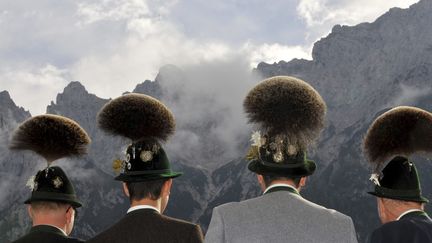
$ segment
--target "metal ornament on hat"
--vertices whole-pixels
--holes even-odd
[[[63,185],[63,182],[61,178],[57,176],[58,177],[54,177],[56,178],[52,180],[52,182],[55,188],[58,189]]]
[[[261,155],[260,152],[262,147],[265,151],[266,155],[271,155],[274,162],[278,164],[282,163],[285,159],[284,152],[289,156],[295,155],[298,151],[294,145],[289,144],[288,140],[285,136],[281,135],[276,135],[273,140],[267,135],[261,135],[261,131],[254,131],[251,137],[252,144],[247,156],[245,157],[249,160],[260,159]]]
[[[130,162],[131,158],[129,153],[125,152],[125,158],[123,159],[115,159],[112,166],[115,173],[124,173],[126,169],[126,167],[129,171],[131,168],[131,164]]]
[[[140,153],[139,158],[141,162],[147,163],[153,160],[155,156],[159,153],[160,148],[157,144],[153,144],[150,149],[147,149],[143,150],[142,145],[139,145],[139,147],[135,147],[138,146],[136,143],[130,145],[130,146],[132,150],[132,159],[135,160],[136,158],[135,154],[137,150]],[[116,173],[123,173],[127,170],[131,170],[132,166],[131,161],[131,156],[127,151],[123,154],[125,154],[125,158],[124,160],[120,159],[117,159],[113,161],[113,168]]]
[[[142,150],[140,153],[140,157],[141,161],[146,162],[152,161],[155,155],[157,155],[159,153],[160,147],[156,144],[154,144],[151,148],[151,150]]]

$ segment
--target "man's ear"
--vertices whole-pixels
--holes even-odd
[[[129,197],[130,197],[130,194],[127,186],[125,182],[122,182],[123,188],[123,190],[126,196]]]
[[[70,206],[72,205],[68,205],[68,207],[66,213],[66,222],[69,224],[72,220],[72,215],[74,214],[74,210],[76,210]]]
[[[33,211],[30,203],[27,207],[27,212],[30,218],[33,219]]]
[[[169,179],[168,180],[164,182],[162,189],[162,194],[165,195],[169,195],[170,193],[170,192],[172,185],[173,179],[171,178]]]
[[[264,179],[264,177],[262,175],[258,174],[257,175],[257,179],[260,186],[263,192],[264,191],[266,190],[266,185]]]
[[[300,187],[304,187],[306,185],[307,177],[303,177],[300,179],[299,186]]]

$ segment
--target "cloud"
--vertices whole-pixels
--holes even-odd
[[[431,87],[420,87],[410,86],[403,84],[399,84],[400,91],[394,100],[393,100],[387,105],[384,107],[392,107],[404,105],[414,105],[418,99],[427,95],[430,95],[430,93],[432,89]]]
[[[5,68],[0,69],[0,78],[1,88],[9,91],[13,100],[14,100],[16,104],[30,110],[33,115],[43,114],[46,112],[45,108],[47,104],[47,99],[55,97],[58,93],[62,91],[65,86],[68,82],[66,71],[58,68],[52,65],[47,65],[39,69],[25,68],[24,67],[17,70]]]
[[[232,56],[240,56],[252,66],[262,61],[269,62],[288,61],[294,58],[303,58],[310,59],[311,47],[315,40],[328,32],[335,23],[355,24],[363,21],[372,20],[392,6],[408,6],[414,0],[376,1],[367,4],[359,0],[302,0],[298,3],[292,1],[276,0],[269,4],[261,0],[239,1],[230,0],[212,1],[193,0],[189,1],[167,0],[65,0],[60,2],[52,0],[43,0],[32,3],[24,0],[17,0],[12,2],[0,2],[0,88],[9,90],[16,102],[36,114],[43,112],[46,106],[69,81],[79,80],[93,93],[101,97],[115,97],[126,91],[132,90],[137,83],[147,79],[153,79],[161,66],[172,63],[179,66],[198,65],[213,61],[231,60]]]
[[[264,62],[270,63],[277,62],[281,60],[285,60],[289,61],[295,58],[302,59],[308,59],[308,60],[312,59],[311,54],[311,49],[303,46],[285,46],[277,43],[269,44],[266,43],[258,46],[251,44],[247,44],[243,47],[250,52],[250,62],[252,67],[256,67],[257,63]]]
[[[297,6],[297,11],[299,15],[306,23],[308,27],[308,31],[307,35],[309,40],[314,41],[320,37],[327,34],[335,24],[352,25],[364,22],[371,22],[393,7],[406,8],[415,3],[419,0],[396,0],[392,1],[382,0],[300,0]]]
[[[131,19],[127,21],[124,40],[112,52],[98,53],[84,57],[75,64],[70,70],[71,74],[75,80],[80,80],[90,91],[100,95],[113,97],[119,95],[125,91],[132,90],[137,83],[147,79],[153,79],[156,75],[160,67],[166,64],[184,65],[189,64],[198,64],[205,61],[224,59],[231,51],[229,47],[222,43],[212,42],[199,42],[193,39],[187,37],[174,28],[171,24],[152,18],[144,18]]]
[[[108,0],[104,1],[84,2],[78,3],[78,14],[83,17],[83,24],[90,24],[99,21],[104,20],[108,20],[115,21],[141,17],[142,16],[150,16],[151,12],[146,2],[147,1],[131,0]]]
[[[195,164],[199,164],[211,167],[244,155],[245,139],[249,137],[250,128],[243,111],[243,100],[247,92],[262,78],[251,72],[249,62],[240,53],[223,60],[202,62],[198,65],[184,65],[179,69],[172,66],[164,67],[157,78],[163,89],[162,101],[172,110],[176,118],[177,128],[174,136],[169,143],[169,153],[182,156],[182,160]]]

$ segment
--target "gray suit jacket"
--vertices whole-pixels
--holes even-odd
[[[257,243],[297,242],[336,243],[357,243],[356,232],[351,218],[334,210],[330,210],[306,200],[299,195],[292,193],[281,188],[278,190],[265,194],[259,197],[244,201],[228,203],[214,208],[212,218],[205,238],[205,242],[210,243],[217,243],[221,242],[234,243],[240,242]]]

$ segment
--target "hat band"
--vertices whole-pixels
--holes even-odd
[[[69,203],[76,207],[81,207],[81,204],[77,198],[75,194],[71,194],[52,192],[38,191],[34,191],[29,199],[28,199],[23,203],[28,204],[32,203],[30,202],[39,201],[49,201],[64,202]]]
[[[290,163],[280,164],[267,162],[261,159],[258,161],[263,165],[268,166],[266,167],[277,168],[285,168],[289,169],[293,168],[297,168],[305,165],[306,161],[299,163]]]
[[[402,197],[418,197],[421,195],[421,191],[420,189],[406,190],[399,190],[387,188],[379,186],[375,186],[375,192],[380,194],[384,196],[397,196],[395,195]]]
[[[302,158],[297,157],[293,158],[291,157],[286,159],[288,160],[285,161],[292,162],[294,163],[280,163],[268,162],[262,159],[261,155],[258,161],[259,161],[259,163],[265,166],[273,168],[290,169],[301,167],[305,165],[309,160],[307,160],[306,155],[304,152]],[[309,161],[312,162],[314,161]]]
[[[172,172],[171,169],[164,169],[160,170],[156,170],[140,171],[128,171],[122,174],[129,175],[141,175],[158,174],[170,173]]]

